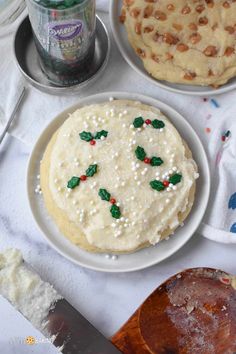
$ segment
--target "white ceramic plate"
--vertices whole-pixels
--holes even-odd
[[[129,65],[137,72],[150,81],[154,84],[169,91],[188,95],[205,96],[216,95],[224,93],[232,90],[236,88],[236,77],[232,79],[226,84],[217,89],[214,89],[210,87],[198,86],[187,85],[181,84],[176,84],[170,83],[166,81],[159,81],[154,78],[146,71],[140,58],[136,54],[131,46],[128,41],[126,30],[124,25],[120,23],[119,18],[121,11],[122,4],[122,0],[110,0],[110,21],[113,33],[115,39],[119,49],[122,55]]]
[[[88,97],[80,100],[78,104],[71,107],[60,114],[51,122],[43,132],[36,143],[33,150],[29,161],[27,177],[27,187],[30,206],[35,220],[50,245],[54,248],[61,254],[75,263],[82,266],[99,271],[114,272],[122,272],[133,271],[145,268],[160,262],[179,250],[190,238],[194,233],[198,227],[204,215],[208,202],[210,186],[210,176],[207,158],[203,147],[198,137],[188,122],[178,113],[170,107],[163,103],[152,98],[136,94],[111,92],[109,93],[103,93]],[[92,104],[107,101],[109,97],[113,97],[117,99],[124,99],[137,100],[158,108],[171,120],[190,147],[193,153],[194,158],[198,165],[200,173],[200,178],[197,182],[197,188],[196,197],[193,208],[183,227],[178,229],[173,237],[170,237],[168,241],[163,241],[156,245],[129,255],[119,255],[117,260],[107,259],[104,254],[93,254],[82,250],[71,243],[60,233],[55,224],[49,216],[44,205],[42,196],[35,193],[36,186],[39,182],[37,178],[39,171],[40,161],[47,145],[53,134],[62,124],[69,117],[67,115],[83,105]]]

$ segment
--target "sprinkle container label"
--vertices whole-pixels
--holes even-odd
[[[53,22],[48,24],[48,33],[50,37],[55,39],[58,40],[70,40],[77,36],[81,34],[83,30],[83,22],[79,20],[72,20],[69,22],[63,22],[59,23],[57,22]]]

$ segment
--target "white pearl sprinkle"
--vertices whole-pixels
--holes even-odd
[[[61,191],[61,187],[59,187],[56,189],[60,192]]]
[[[56,177],[54,180],[54,183],[58,183],[58,179]]]
[[[173,166],[175,167],[172,168],[174,172],[177,171],[177,167]]]
[[[139,187],[141,185],[141,181],[138,181],[137,184]]]
[[[130,196],[132,197],[129,199],[134,200],[135,199],[134,196]]]
[[[126,124],[125,123],[121,125],[123,126],[121,127],[126,128]]]
[[[150,138],[149,141],[151,144],[153,142],[153,138]]]
[[[111,225],[114,229],[117,225],[115,223],[112,223]]]
[[[169,187],[166,189],[167,191],[168,192],[172,189]]]
[[[162,127],[159,131],[159,132],[163,132],[163,128]]]
[[[37,178],[38,179],[40,179],[40,175],[38,173]]]
[[[116,260],[118,259],[118,256],[116,255],[114,255],[110,258],[115,261]]]
[[[173,190],[177,190],[177,186],[174,185],[172,188]]]
[[[119,207],[120,205],[119,201],[118,203],[115,204]]]
[[[126,183],[123,181],[121,184],[122,187],[124,187]]]
[[[122,217],[120,219],[122,222],[126,220],[124,219],[126,218]]]
[[[166,201],[166,204],[168,204],[170,203],[170,199],[166,199],[165,203]]]
[[[109,97],[109,101],[111,102],[115,100],[114,99],[113,97]]]
[[[140,235],[138,235],[137,234],[136,239],[140,239]]]
[[[147,126],[147,124],[145,122],[143,125],[143,128],[146,128]]]
[[[101,136],[100,140],[103,140],[101,141],[105,140],[105,137],[104,136]]]
[[[137,131],[140,132],[141,132],[142,129],[141,128],[137,128]]]
[[[116,165],[115,168],[115,170],[118,170],[119,167]]]
[[[124,110],[123,113],[125,115],[128,113],[127,110]]]

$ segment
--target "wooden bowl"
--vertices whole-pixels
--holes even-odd
[[[172,277],[156,289],[138,309],[128,321],[112,338],[113,343],[123,354],[219,354],[232,354],[236,352],[236,279],[223,271],[207,268],[197,268],[186,270]]]

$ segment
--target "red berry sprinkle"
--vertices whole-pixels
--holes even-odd
[[[221,136],[223,137],[221,138],[223,142],[225,142],[226,138],[225,136]]]
[[[86,181],[87,177],[86,175],[82,175],[80,178],[81,181]]]
[[[148,125],[152,124],[151,123],[151,121],[152,120],[149,119],[145,120],[145,123]]]
[[[91,145],[95,145],[96,143],[96,141],[95,140],[91,140],[90,143]]]
[[[228,278],[221,278],[222,282],[226,284],[229,284],[230,283],[230,279]]]
[[[112,198],[110,200],[111,205],[112,204],[116,204],[116,199]]]
[[[163,183],[164,186],[167,187],[168,187],[170,183],[168,182],[170,181],[165,180]]]
[[[149,164],[151,163],[151,159],[146,157],[144,160],[144,163]]]

